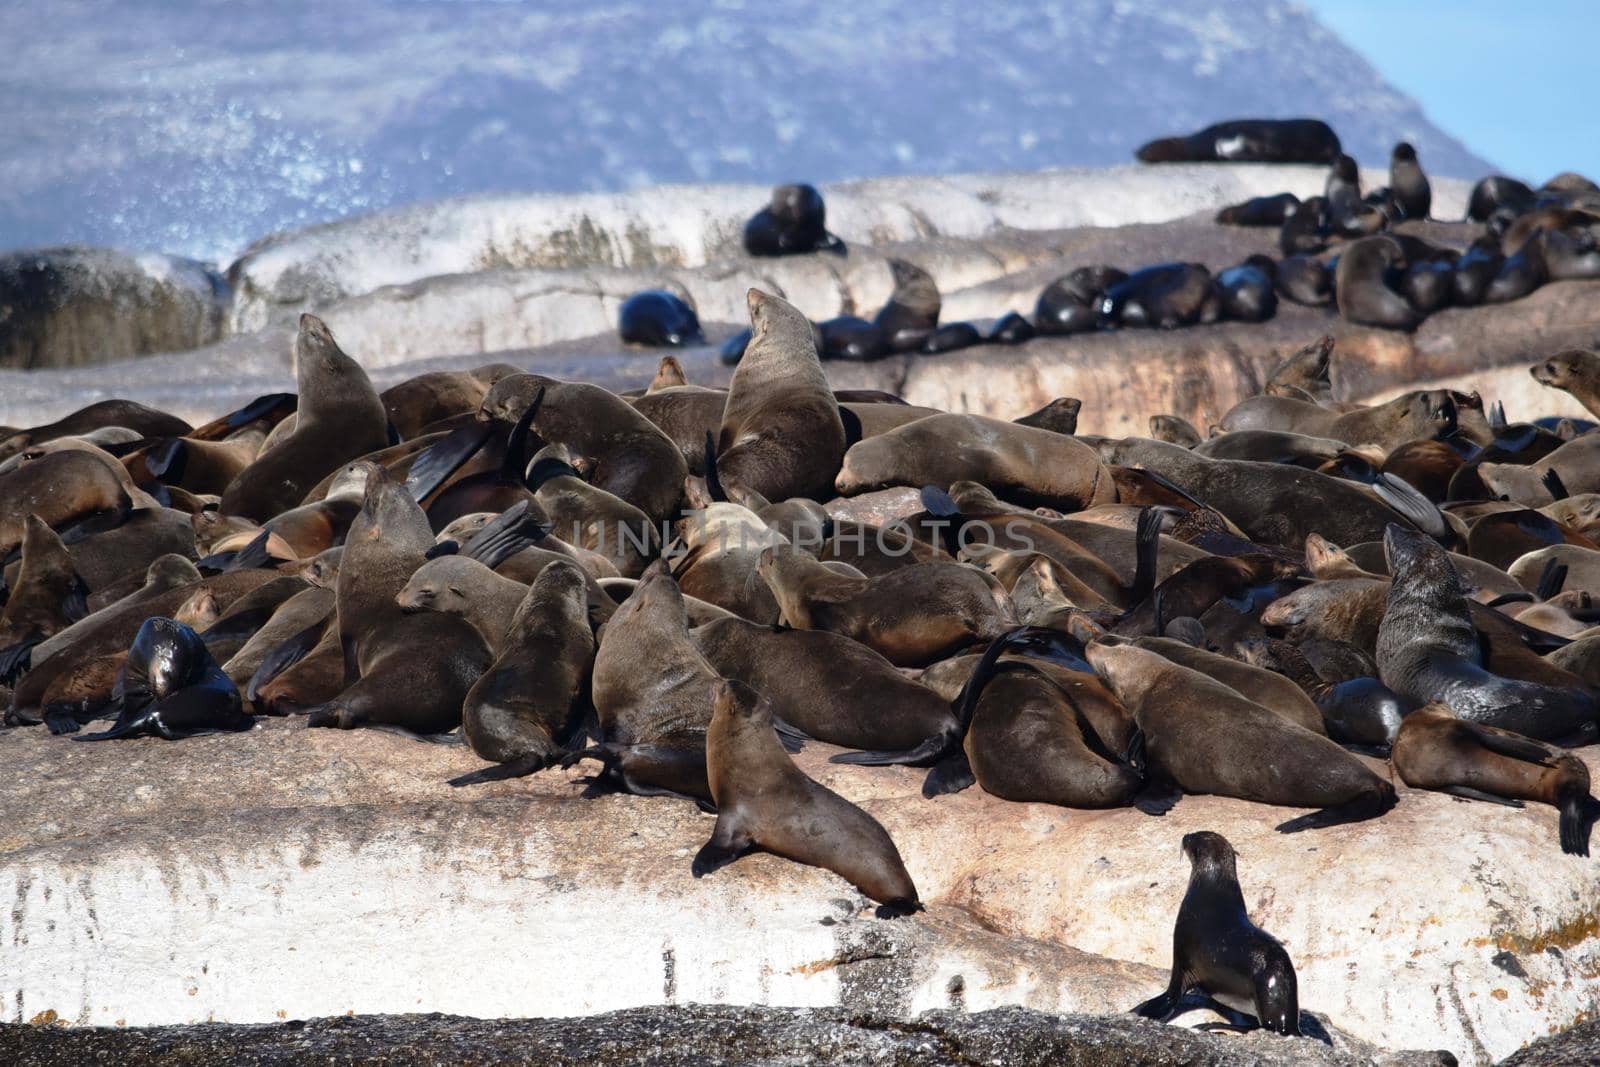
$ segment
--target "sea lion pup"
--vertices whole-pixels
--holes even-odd
[[[1217,213],[1214,220],[1217,224],[1241,226],[1281,226],[1291,212],[1300,205],[1300,200],[1295,194],[1286,192],[1274,195],[1254,197],[1242,203],[1226,206]]]
[[[1147,770],[1154,781],[1186,793],[1222,795],[1276,805],[1322,809],[1277,825],[1278,832],[1290,833],[1376,818],[1396,803],[1394,788],[1327,737],[1307,730],[1250,701],[1217,680],[1132,645],[1110,645],[1097,642],[1088,646],[1088,661],[1132,714],[1140,730]]]
[[[484,641],[469,622],[449,615],[407,613],[396,599],[434,543],[427,518],[412,495],[382,467],[369,466],[362,509],[350,527],[335,584],[339,641],[344,660],[346,688],[331,700],[308,710],[307,726],[349,729],[367,725],[393,726],[417,734],[443,733],[459,724],[463,697],[492,660]]]
[[[619,310],[619,336],[624,343],[652,347],[680,347],[703,344],[705,339],[697,316],[690,304],[677,294],[666,290],[653,289],[634,293],[625,300]]]
[[[224,674],[193,629],[170,618],[152,617],[140,625],[112,695],[120,710],[114,726],[103,732],[76,736],[79,741],[101,741],[149,734],[170,740],[212,732],[250,730],[255,719],[243,711],[238,690],[232,681]]]
[[[17,581],[10,589],[0,616],[0,683],[9,683],[30,665],[33,647],[86,616],[88,588],[73,566],[70,555],[58,536],[38,516],[27,516],[21,550],[21,565]]]
[[[456,786],[525,775],[547,767],[568,750],[582,728],[582,693],[590,674],[596,643],[587,619],[587,596],[583,573],[573,564],[558,562],[547,566],[530,586],[500,643],[496,661],[468,692],[463,708],[463,732],[474,754],[499,765],[450,780]]]
[[[1081,411],[1082,401],[1076,398],[1059,397],[1052,400],[1040,409],[1013,420],[1017,424],[1046,430],[1070,436],[1076,433],[1078,418]],[[938,413],[930,410],[926,414]]]
[[[0,560],[21,546],[30,514],[56,530],[89,519],[103,519],[115,526],[133,505],[124,483],[126,472],[118,465],[114,468],[93,452],[71,449],[48,453],[0,476]]]
[[[24,429],[11,430],[0,435],[0,460],[7,459],[31,446],[63,437],[83,435],[105,427],[116,426],[131,430],[145,437],[179,436],[190,432],[190,425],[177,417],[130,400],[120,399],[107,399],[90,404],[54,422]]]
[[[1190,135],[1161,138],[1147,143],[1137,150],[1136,157],[1144,163],[1202,162],[1328,163],[1337,157],[1341,150],[1339,138],[1329,125],[1318,119],[1237,119],[1214,124]]]
[[[1319,711],[1324,732],[1335,741],[1374,753],[1387,752],[1411,706],[1372,676],[1356,676],[1335,682],[1323,679],[1300,648],[1288,642],[1271,639],[1252,639],[1237,643],[1236,649],[1246,662],[1258,667],[1276,671],[1303,691]]]
[[[1392,150],[1390,165],[1390,201],[1405,219],[1427,219],[1431,210],[1431,186],[1418,160],[1415,148],[1407,142],[1399,142]]]
[[[970,645],[997,637],[1017,624],[1016,612],[1005,589],[992,576],[958,563],[934,562],[914,564],[871,579],[845,576],[790,546],[774,546],[762,550],[756,570],[777,599],[785,624],[798,629],[822,629],[852,637],[883,655],[896,666],[921,667]]]
[[[876,915],[888,919],[922,910],[917,891],[891,838],[881,825],[863,810],[809,778],[795,766],[777,737],[771,705],[756,691],[736,680],[717,680],[713,689],[714,711],[705,742],[710,791],[717,808],[717,820],[710,839],[695,856],[691,870],[696,878],[712,873],[755,849],[835,872],[880,905]]]
[[[647,387],[646,394],[658,392],[664,389],[685,386],[689,384],[681,362],[674,355],[665,355],[659,362],[657,372]]]
[[[1174,928],[1171,979],[1167,991],[1131,1009],[1139,1015],[1165,1023],[1184,1011],[1182,1002],[1189,991],[1199,989],[1223,1016],[1229,1016],[1231,1007],[1253,1013],[1259,1026],[1285,1035],[1300,1036],[1297,982],[1293,964],[1282,944],[1250,921],[1238,880],[1235,849],[1219,833],[1204,831],[1184,835],[1181,847],[1192,863],[1191,876]]]
[[[1489,673],[1483,666],[1484,650],[1454,566],[1442,548],[1425,535],[1393,525],[1385,534],[1384,547],[1392,579],[1375,648],[1382,682],[1398,694],[1418,704],[1437,701],[1448,705],[1460,719],[1545,740],[1563,738],[1595,728],[1596,702],[1588,692],[1533,683]]]
[[[564,757],[564,768],[584,759],[599,760],[604,770],[590,782],[590,793],[615,788],[643,796],[660,795],[684,797],[708,806],[713,795],[707,780],[705,740],[718,675],[701,654],[689,633],[684,600],[664,561],[658,560],[649,567],[631,594],[600,630],[590,685],[601,737],[598,744]]]
[[[802,183],[775,186],[768,206],[757,212],[746,224],[743,234],[744,249],[752,256],[776,256],[823,251],[843,255],[847,252],[845,242],[825,229],[825,203],[820,193],[811,185]]]
[[[1001,496],[1027,506],[1043,506],[1067,512],[1116,501],[1115,483],[1091,448],[1067,435],[983,416],[945,413],[925,417],[850,447],[834,485],[840,494],[852,495],[895,486],[947,485],[968,480],[983,484]]]
[[[648,515],[622,498],[585,482],[570,462],[556,454],[561,451],[557,445],[543,449],[527,472],[526,483],[556,533],[567,541],[606,557],[623,577],[637,578],[661,549],[660,532]]]
[[[1185,419],[1177,415],[1154,415],[1149,418],[1150,436],[1154,439],[1192,449],[1202,444],[1205,439],[1195,427]]]
[[[1531,366],[1530,373],[1541,384],[1568,392],[1592,414],[1600,417],[1600,353],[1591,350],[1574,348],[1561,351]]]
[[[598,386],[563,381],[532,374],[514,374],[499,381],[486,393],[480,414],[515,424],[530,408],[542,388],[543,398],[530,427],[546,443],[561,444],[583,461],[590,483],[629,502],[656,522],[677,516],[688,465],[675,443],[627,401]]]
[[[1371,236],[1352,242],[1341,252],[1335,274],[1335,302],[1342,317],[1349,322],[1389,329],[1412,331],[1424,317],[1410,305],[1401,294],[1389,286],[1385,279],[1389,272],[1405,270],[1406,258],[1400,244],[1390,236]]]
[[[1142,439],[1105,442],[1100,448],[1102,458],[1113,464],[1150,468],[1227,517],[1251,540],[1262,545],[1301,546],[1309,533],[1319,532],[1341,543],[1356,543],[1380,538],[1383,529],[1399,517],[1398,513],[1353,483],[1299,467],[1248,461],[1211,460],[1174,445]]]
[[[925,744],[937,750],[958,727],[948,703],[926,687],[904,675],[877,652],[849,638],[820,630],[780,630],[731,617],[706,624],[693,632],[693,640],[712,667],[724,678],[736,679],[757,689],[771,702],[775,715],[798,731],[821,742],[862,750],[911,750]],[[823,676],[829,684],[817,684]]]
[[[299,403],[293,432],[267,448],[224,489],[221,503],[223,512],[263,521],[302,502],[308,490],[333,469],[350,460],[388,445],[387,417],[381,400],[363,368],[341,350],[325,324],[313,314],[303,314],[293,347]]]
[[[845,432],[838,405],[819,362],[808,322],[801,312],[782,299],[753,288],[746,294],[754,336],[733,374],[717,439],[716,458],[722,484],[757,492],[770,501],[799,496],[821,500],[829,497],[845,451]]]
[[[936,282],[925,269],[902,259],[890,258],[888,262],[893,282],[893,293],[873,321],[891,353],[918,350],[937,327],[941,304],[941,298]]]
[[[1590,794],[1590,776],[1584,763],[1563,749],[1512,732],[1457,718],[1445,704],[1434,702],[1406,716],[1392,750],[1393,765],[1407,786],[1440,791],[1458,797],[1522,808],[1524,799],[1551,805],[1559,810],[1559,839],[1563,853],[1587,857],[1589,832],[1600,805]]]
[[[1350,445],[1376,444],[1389,451],[1411,441],[1446,436],[1458,427],[1459,406],[1449,390],[1410,391],[1381,404],[1341,412],[1289,397],[1260,395],[1242,400],[1225,414],[1220,422],[1223,431],[1276,430],[1334,439]]]

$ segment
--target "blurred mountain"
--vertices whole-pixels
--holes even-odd
[[[340,0],[236,0],[17,0],[0,6],[0,36],[15,43],[0,77],[0,248],[78,241],[225,259],[264,234],[409,201],[495,189],[606,190],[677,181],[820,181],[902,173],[942,173],[1128,162],[1140,142],[1233,116],[1325,117],[1364,165],[1384,166],[1393,141],[1412,140],[1430,171],[1473,178],[1492,168],[1428,121],[1419,108],[1299,5],[1281,0],[1078,0],[1074,2],[843,0],[781,5],[735,0]]]

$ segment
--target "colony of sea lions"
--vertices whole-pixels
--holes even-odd
[[[894,917],[922,907],[913,877],[887,831],[866,811],[804,774],[789,755],[808,743],[839,746],[834,763],[920,767],[929,799],[974,788],[1004,800],[1163,815],[1189,795],[1237,797],[1283,834],[1382,819],[1416,788],[1504,806],[1551,805],[1561,851],[1584,856],[1599,807],[1575,748],[1599,741],[1600,448],[1594,431],[1574,422],[1513,421],[1476,394],[1424,389],[1365,407],[1333,397],[1334,340],[1313,338],[1207,431],[1159,414],[1144,438],[1078,435],[1075,397],[1011,419],[914,407],[887,393],[833,390],[822,367],[831,336],[777,294],[749,290],[750,321],[728,389],[697,385],[674,357],[628,394],[499,365],[417,376],[380,392],[319,318],[303,315],[294,345],[298,393],[263,397],[202,427],[115,400],[0,438],[0,678],[7,725],[126,746],[251,729],[257,716],[292,716],[311,728],[378,729],[465,743],[486,765],[451,786],[581,770],[586,795],[620,791],[714,811],[717,822],[690,867],[699,878],[757,850],[834,871]],[[1171,988],[1138,1010],[1167,1019],[1189,991],[1234,1001],[1274,1031],[1299,1032],[1294,970],[1282,948],[1245,916],[1231,846],[1213,833],[1184,839],[1195,873],[1178,922]],[[1221,299],[1194,270],[1160,267],[1128,274],[1098,267],[1063,276],[1041,298],[1040,333],[1093,328],[1104,314],[1157,326],[1176,303]],[[938,294],[926,272],[896,263],[894,297],[862,333],[877,351],[925,351],[940,335]],[[774,205],[751,239],[776,252],[834,249],[804,188]],[[1567,349],[1535,362],[1532,376],[1589,404],[1600,395],[1600,353]],[[1509,234],[1549,202],[1491,183],[1473,209]],[[1400,152],[1384,204],[1405,219],[1427,214],[1425,179]],[[628,311],[641,336],[691,325],[693,311],[659,294]],[[877,524],[857,518],[850,499],[893,487],[917,498]],[[1262,307],[1269,264],[1250,264],[1234,295]],[[1327,199],[1358,215],[1365,201],[1342,170]],[[1245,206],[1239,218],[1295,217],[1282,204]],[[1551,213],[1529,239],[1581,224]]]

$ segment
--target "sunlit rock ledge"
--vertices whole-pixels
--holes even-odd
[[[83,746],[33,728],[0,732],[0,755],[9,771],[7,816],[0,838],[0,1003],[9,1022],[57,1018],[74,1025],[257,1022],[331,1015],[438,1011],[481,1018],[580,1015],[642,1005],[705,1003],[851,1007],[905,1017],[930,1009],[1021,1005],[1050,1012],[1120,1013],[1164,985],[1172,925],[1189,873],[1178,842],[1190,830],[1220,830],[1239,848],[1241,882],[1253,918],[1284,941],[1297,965],[1302,1006],[1335,1033],[1382,1048],[1449,1049],[1465,1062],[1487,1063],[1600,1010],[1600,887],[1593,861],[1560,853],[1553,809],[1512,810],[1403,789],[1397,808],[1377,821],[1288,837],[1270,829],[1286,811],[1217,797],[1186,797],[1166,818],[1011,804],[974,790],[932,801],[920,797],[920,771],[832,766],[822,744],[799,755],[802,768],[880,818],[896,840],[929,911],[907,920],[881,921],[846,883],[827,872],[757,855],[698,881],[688,867],[714,821],[688,803],[622,796],[587,799],[565,771],[459,791],[444,781],[478,764],[465,747],[418,743],[382,732],[307,731],[298,720],[271,720],[249,734]]]

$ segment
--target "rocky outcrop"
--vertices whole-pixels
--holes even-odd
[[[1451,1061],[1437,1053],[1380,1054],[1343,1041],[1337,1049],[1314,1038],[1290,1039],[1259,1033],[1237,1036],[1190,1031],[1137,1019],[1044,1014],[1015,1007],[971,1014],[935,1010],[910,1019],[835,1009],[701,1006],[641,1008],[576,1019],[483,1020],[443,1015],[337,1018],[259,1026],[201,1025],[129,1030],[0,1025],[0,1057],[26,1067],[72,1067],[91,1060],[141,1067],[178,1062],[225,1062],[243,1067],[269,1067],[312,1062],[374,1067],[400,1061],[420,1067],[486,1067],[493,1064],[524,1063],[558,1067],[698,1067],[709,1062],[730,1067],[806,1067],[819,1063],[881,1067],[969,1067],[974,1064],[1140,1067],[1169,1064],[1190,1067],[1357,1067],[1368,1063],[1399,1067],[1443,1067]]]
[[[102,249],[63,246],[0,255],[0,368],[58,367],[94,364],[155,352],[189,349],[211,343],[220,336],[228,297],[226,284],[207,264],[154,254],[133,255]]]
[[[12,1022],[55,1017],[75,1025],[269,1021],[325,1015],[440,1011],[483,1018],[588,1014],[644,1005],[700,1003],[837,1006],[909,1019],[928,1009],[1024,1006],[1048,1012],[1118,1013],[1163,987],[1173,920],[1189,874],[1177,844],[1186,831],[1217,829],[1237,845],[1250,914],[1284,941],[1298,966],[1301,1004],[1337,1030],[1381,1048],[1438,1047],[1483,1064],[1600,1009],[1600,886],[1591,861],[1559,853],[1552,810],[1511,810],[1402,789],[1399,807],[1377,821],[1289,837],[1271,831],[1283,812],[1225,798],[1187,797],[1165,818],[1006,803],[974,790],[928,802],[917,770],[833,766],[828,746],[809,745],[800,766],[883,821],[901,850],[929,911],[904,921],[880,921],[842,879],[769,856],[752,856],[699,881],[688,870],[712,823],[687,803],[625,796],[583,799],[565,771],[458,791],[443,782],[478,763],[465,749],[372,732],[305,731],[298,721],[271,720],[247,735],[79,746],[36,729],[0,732],[0,753],[13,775],[0,845],[0,937],[0,1000]]]

